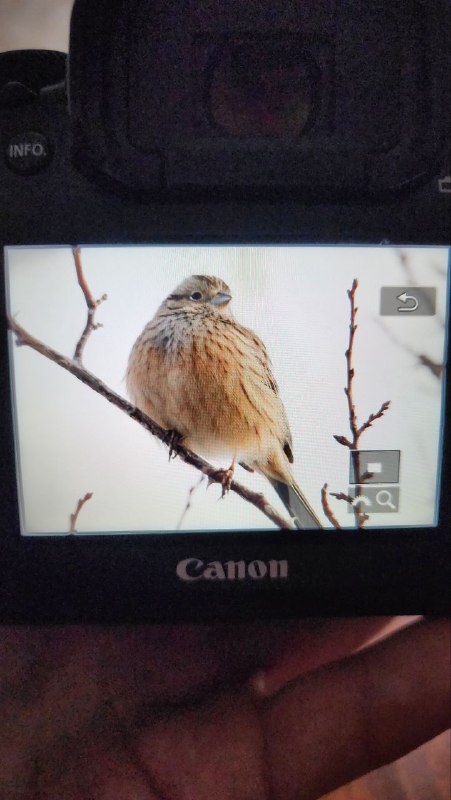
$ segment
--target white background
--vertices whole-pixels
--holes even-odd
[[[290,422],[294,444],[294,475],[320,517],[328,525],[321,509],[320,489],[327,480],[331,491],[347,491],[349,451],[335,442],[333,434],[350,435],[345,394],[349,309],[347,290],[356,276],[359,280],[357,330],[354,355],[354,397],[360,424],[386,400],[392,401],[388,413],[361,437],[360,449],[401,449],[401,497],[399,514],[373,515],[368,525],[430,524],[434,522],[441,412],[441,382],[417,360],[422,353],[440,364],[443,360],[446,301],[447,251],[443,248],[406,250],[407,270],[394,248],[195,247],[154,247],[81,248],[85,276],[95,298],[106,292],[109,299],[97,310],[97,320],[104,325],[89,338],[84,355],[84,365],[117,392],[125,395],[124,375],[131,345],[163,300],[185,276],[195,273],[218,275],[230,285],[235,319],[256,331],[266,344]],[[33,533],[66,532],[78,498],[91,491],[94,496],[79,515],[78,531],[126,531],[172,530],[177,526],[190,490],[200,473],[176,460],[168,463],[167,449],[129,418],[61,368],[26,347],[10,347],[14,363],[24,531]],[[11,313],[33,335],[71,357],[86,320],[86,306],[77,282],[70,248],[13,248],[7,253]],[[184,520],[184,529],[273,528],[271,521],[232,492],[222,501],[219,486],[201,487],[194,494],[191,507]],[[437,286],[437,314],[433,317],[380,317],[379,310],[380,286]],[[237,469],[236,479],[265,495],[279,511],[286,513],[266,479]],[[331,498],[330,504],[343,526],[353,523],[345,504]]]

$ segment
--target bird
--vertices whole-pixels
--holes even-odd
[[[207,275],[193,275],[184,279],[164,300],[132,346],[126,372],[127,391],[132,403],[168,432],[168,441],[180,443],[197,454],[214,459],[231,458],[231,466],[223,470],[223,495],[229,490],[237,462],[251,472],[255,471],[265,476],[274,488],[290,515],[296,528],[303,529],[322,528],[315,512],[295,480],[292,469],[293,459],[293,445],[288,420],[265,345],[255,333],[235,320],[231,308],[232,295],[229,286],[220,278]]]

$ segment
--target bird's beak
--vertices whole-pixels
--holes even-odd
[[[231,295],[227,293],[223,292],[218,292],[210,301],[213,305],[217,306],[221,306],[227,304],[231,299]]]

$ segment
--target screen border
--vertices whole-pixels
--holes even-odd
[[[1,458],[0,483],[4,500],[0,507],[2,578],[0,589],[0,615],[3,622],[153,622],[235,620],[357,614],[440,614],[448,611],[451,504],[448,488],[450,477],[450,379],[447,369],[439,524],[437,528],[373,528],[363,532],[345,531],[300,532],[260,532],[145,534],[95,535],[21,537],[19,528],[9,368],[0,372],[0,391],[5,412],[0,419]],[[278,581],[199,581],[184,583],[175,574],[178,562],[192,556],[207,564],[216,561],[288,560],[288,578]],[[1,363],[8,364],[6,321],[3,314],[0,347]],[[196,244],[265,244],[256,240],[233,241],[196,240]],[[283,242],[308,247],[308,242],[286,237]],[[139,245],[164,243],[160,236],[151,241],[134,241]],[[4,282],[1,278],[0,301],[5,309]],[[191,244],[177,237],[166,244]],[[108,242],[84,240],[83,244],[112,244]],[[0,258],[3,266],[3,245]]]

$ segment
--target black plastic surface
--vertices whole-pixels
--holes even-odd
[[[187,197],[180,177],[172,179],[182,187],[172,199],[156,193],[149,199],[149,180],[155,190],[166,182],[183,154],[184,171],[192,169],[191,150],[180,145],[170,167],[161,152],[142,152],[125,137],[127,113],[113,126],[115,94],[108,82],[114,73],[102,69],[103,56],[108,64],[124,63],[124,50],[108,54],[113,24],[121,7],[120,2],[79,3],[73,36],[71,106],[75,114],[75,126],[60,92],[38,94],[41,77],[34,102],[0,108],[1,143],[0,180],[1,249],[5,245],[94,243],[351,243],[450,244],[450,193],[440,191],[441,181],[449,174],[447,108],[424,107],[422,120],[437,131],[437,138],[422,140],[429,146],[419,152],[412,138],[409,154],[419,169],[404,171],[406,153],[387,142],[389,158],[373,159],[373,171],[362,170],[357,158],[352,170],[353,193],[344,201],[343,185],[336,181],[339,159],[318,162],[322,184],[312,185],[307,172],[301,195],[290,181],[293,164],[286,149],[280,147],[281,193],[270,191],[257,170],[267,152],[260,142],[253,164],[255,179],[245,199],[197,186],[197,199]],[[439,528],[336,533],[247,533],[99,538],[23,539],[19,536],[7,352],[6,321],[2,310],[0,341],[0,398],[5,412],[0,415],[0,620],[5,621],[106,621],[232,619],[334,614],[441,613],[449,611],[449,533],[451,520],[450,483],[450,414],[447,410]],[[182,586],[175,573],[177,561],[192,556],[204,561],[287,559],[290,577],[277,583],[199,582]],[[5,157],[8,142],[27,131],[36,131],[48,140],[53,155],[45,169],[33,176],[12,172]],[[236,182],[236,166],[222,140],[216,139],[208,158],[218,159]],[[44,82],[61,78],[61,60],[50,54]],[[442,48],[425,55],[436,58],[445,78],[448,61]],[[430,83],[438,99],[446,84],[433,74]],[[0,279],[0,309],[4,309],[4,281]],[[252,146],[241,156],[252,163]],[[13,74],[27,83],[21,68]],[[443,2],[435,6],[448,18]],[[205,175],[211,165],[204,153]],[[314,163],[315,151],[305,150]],[[190,187],[199,173],[194,169]],[[115,35],[127,33],[119,27]]]

